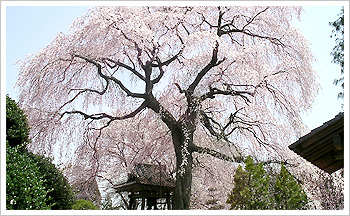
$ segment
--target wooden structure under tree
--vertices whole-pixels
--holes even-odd
[[[155,209],[153,210],[162,209],[172,209],[172,202],[171,200],[172,194],[175,188],[175,182],[173,178],[167,173],[164,165],[137,164],[136,164],[130,174],[128,174],[128,178],[126,182],[113,186],[117,192],[129,192],[129,198],[128,209],[138,209],[140,205],[141,210],[148,209],[148,210]]]
[[[321,126],[313,130],[308,134],[302,137],[296,142],[289,146],[290,149],[307,160],[321,169],[325,171],[330,174],[344,167],[344,114],[345,113],[341,112],[334,118],[326,122]]]

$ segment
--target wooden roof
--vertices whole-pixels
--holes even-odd
[[[344,114],[345,113],[341,112],[334,118],[326,122],[321,126],[313,130],[308,134],[302,137],[297,141],[289,146],[290,149],[307,160],[321,169],[325,171],[330,174],[344,167]]]
[[[126,182],[113,186],[118,191],[124,191],[135,192],[149,190],[159,190],[160,187],[162,187],[162,191],[166,192],[170,192],[174,190],[175,186],[175,182],[173,178],[166,171],[165,166],[160,165],[142,164],[136,164],[133,169],[128,175],[128,179]]]

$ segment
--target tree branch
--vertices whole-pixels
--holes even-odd
[[[253,96],[252,97],[254,96],[254,92],[246,91],[227,90],[221,90],[217,88],[213,88],[211,86],[209,92],[206,93],[200,97],[202,101],[203,101],[209,98],[212,99],[216,98],[215,97],[215,95],[221,95],[234,96],[238,96],[242,97],[245,101],[250,103],[250,99],[245,95]]]
[[[137,71],[133,68],[125,64],[120,62],[121,61],[116,61],[109,58],[102,58],[101,60],[106,64],[112,69],[118,66],[122,67],[128,70],[138,77],[139,78],[144,81],[145,81],[145,77],[142,75]],[[110,64],[113,63],[114,65]]]
[[[87,92],[98,93],[96,94],[102,95],[106,92],[109,86],[109,80],[108,76],[104,75],[102,72],[102,68],[100,64],[86,57],[79,55],[75,55],[75,53],[72,57],[70,64],[65,70],[64,73],[72,63],[74,58],[77,57],[82,59],[90,63],[94,64],[97,68],[98,71],[98,75],[106,81],[106,85],[102,91],[100,91],[92,89],[84,88],[86,89],[71,89],[69,92],[69,93],[74,90],[78,90],[79,91],[73,98],[69,100],[60,107],[59,109],[61,109],[68,104],[72,102],[81,94]]]
[[[110,119],[111,121],[118,120],[122,120],[134,117],[135,116],[139,113],[145,108],[146,108],[148,103],[145,100],[136,110],[126,115],[122,116],[112,116],[108,114],[104,113],[91,114],[87,114],[81,111],[76,110],[70,111],[66,111],[61,114],[61,119],[64,115],[69,114],[79,114],[83,116],[85,120],[88,119],[96,120],[105,119]],[[110,124],[109,122],[108,124]]]
[[[191,150],[194,152],[202,153],[207,154],[219,159],[231,162],[241,163],[244,162],[244,158],[240,156],[238,157],[233,157],[227,156],[227,155],[209,148],[193,145]]]
[[[159,103],[160,102],[156,100],[152,94],[148,95],[147,94],[146,100],[148,101],[148,105],[147,107],[154,111],[154,112],[159,114],[162,120],[168,127],[171,130],[178,126],[177,123],[177,122],[173,115]]]
[[[284,46],[283,42],[279,39],[274,37],[268,36],[259,35],[251,32],[247,27],[256,20],[257,17],[268,10],[269,8],[270,7],[266,7],[265,9],[259,12],[255,15],[247,20],[246,19],[247,23],[241,28],[240,29],[236,27],[233,23],[234,23],[234,19],[233,18],[230,22],[218,27],[218,36],[221,36],[226,34],[229,35],[232,33],[242,33],[250,36],[268,40],[272,43],[276,45],[279,45]]]
[[[160,59],[158,59],[158,64],[152,64],[152,67],[160,67],[165,65],[166,66],[167,66],[178,58],[181,54],[183,50],[183,48],[181,48],[179,52],[175,55],[169,59],[163,62],[160,61]]]
[[[183,50],[182,48],[176,55],[169,59],[163,62],[162,63],[158,57],[157,62],[157,64],[152,64],[152,67],[158,67],[160,71],[160,73],[155,79],[151,80],[151,83],[154,84],[158,83],[160,81],[164,74],[164,70],[163,70],[162,66],[167,66],[178,58],[181,54]]]
[[[202,147],[194,145],[193,145],[191,150],[194,152],[211,155],[211,156],[219,159],[222,160],[235,163],[243,163],[246,159],[248,157],[241,156],[235,157],[229,156],[225,154],[212,149],[206,147]],[[296,167],[298,166],[294,163],[289,162],[288,159],[283,160],[273,159],[266,159],[268,160],[259,161],[255,164],[262,163],[263,165],[267,165],[274,164],[287,165],[292,167]]]
[[[98,69],[98,74],[104,79],[105,79],[107,83],[110,79],[111,80],[117,84],[127,95],[132,97],[139,98],[144,98],[145,96],[145,94],[134,93],[132,92],[127,88],[124,85],[121,81],[116,78],[112,76],[108,76],[103,74],[102,71],[102,66],[96,61],[92,59],[88,58],[84,56],[78,55],[73,55],[74,57],[78,57],[85,60],[86,61],[95,65]],[[104,62],[108,65],[110,65],[111,64],[105,62],[110,61],[111,61],[115,62],[113,60],[106,58],[103,59],[105,60]],[[137,73],[138,73],[137,71],[126,65],[122,64],[120,66],[125,65],[123,66],[128,67],[133,71]],[[139,73],[139,75],[145,82],[145,78],[141,75]],[[117,62],[114,63],[118,66]],[[116,66],[112,66],[112,65],[110,66],[114,67]],[[92,91],[94,90],[90,90],[88,91]]]
[[[114,77],[109,77],[109,79],[115,82],[127,95],[128,96],[136,98],[145,98],[146,94],[136,93],[132,92],[126,87],[124,85],[121,81]]]
[[[249,25],[261,14],[265,12],[270,8],[268,7],[265,8],[265,9],[259,12],[248,21],[247,24],[242,27],[242,31],[243,30]]]
[[[200,120],[204,127],[208,130],[211,135],[215,137],[219,140],[221,139],[226,141],[226,142],[230,143],[229,137],[234,131],[239,130],[244,130],[251,134],[256,140],[259,144],[265,147],[271,144],[266,142],[266,138],[263,129],[261,128],[261,124],[265,124],[258,121],[252,121],[246,120],[238,116],[238,112],[244,108],[242,108],[231,114],[227,123],[223,125],[207,115],[204,111],[200,111]],[[262,138],[259,137],[259,133],[261,134]]]
[[[68,92],[70,92],[74,90],[79,90],[79,91],[73,98],[69,100],[60,107],[59,109],[61,109],[68,104],[72,102],[81,94],[87,92],[91,92],[96,93],[102,95],[107,91],[109,84],[109,83],[107,79],[107,84],[103,90],[101,92],[96,90],[90,89],[72,89]]]
[[[210,62],[200,71],[195,79],[188,88],[187,91],[190,95],[194,92],[195,88],[197,87],[199,83],[202,79],[208,72],[211,69],[216,66],[220,63],[224,61],[225,60],[223,60],[218,63],[217,62],[218,58],[217,57],[219,44],[217,42],[216,45],[214,49],[213,50],[212,58]]]

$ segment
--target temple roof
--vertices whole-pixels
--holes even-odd
[[[133,192],[137,191],[159,189],[160,186],[165,190],[172,191],[175,186],[175,181],[167,171],[164,165],[139,164],[136,164],[132,170],[128,175],[128,179],[126,182],[113,186],[118,191],[128,191]]]
[[[321,126],[313,130],[308,134],[302,137],[297,141],[289,146],[290,149],[307,160],[321,169],[331,174],[332,173],[344,167],[344,113],[342,112],[336,116],[332,119],[326,122]]]

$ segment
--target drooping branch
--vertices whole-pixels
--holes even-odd
[[[250,36],[254,38],[258,38],[267,40],[276,45],[279,45],[284,46],[284,43],[278,38],[270,36],[257,34],[248,29],[249,25],[250,25],[262,14],[266,12],[269,8],[270,7],[266,7],[266,8],[260,11],[253,16],[251,17],[247,17],[246,22],[244,26],[240,28],[234,25],[234,18],[228,22],[225,23],[225,24],[219,25],[217,26],[218,30],[217,31],[218,36],[227,35],[231,37],[231,33],[241,33]],[[218,22],[219,24],[223,21],[222,17],[219,16],[219,20]]]
[[[110,80],[111,80],[115,82],[127,95],[128,96],[136,98],[145,98],[145,94],[135,93],[130,91],[121,81],[116,78],[111,76],[110,78],[109,76]]]
[[[107,91],[109,84],[108,80],[107,79],[107,83],[104,89],[101,91],[96,90],[92,89],[71,89],[69,92],[76,90],[79,91],[74,97],[63,104],[59,109],[61,109],[68,104],[73,102],[79,95],[87,92],[98,93],[96,94],[102,95]]]
[[[234,113],[230,113],[232,114],[229,116],[229,121],[224,125],[223,125],[209,116],[203,111],[200,111],[200,118],[201,122],[211,135],[215,137],[219,140],[222,139],[228,142],[230,142],[228,138],[228,136],[232,134],[235,130],[243,128],[242,127],[242,125],[246,125],[251,126],[255,123],[254,122],[250,122],[243,119],[237,116],[238,112],[242,110],[243,108],[239,109]],[[226,132],[227,129],[234,124],[236,124],[236,126],[232,128],[231,129],[230,131]]]
[[[215,137],[219,140],[220,139],[226,139],[226,135],[225,137],[222,130],[221,131],[221,125],[215,121],[212,120],[204,111],[200,111],[200,120],[204,127],[208,130],[211,135]],[[214,128],[211,122],[213,122],[220,128],[220,132],[217,132]]]
[[[268,7],[265,8],[265,9],[259,12],[254,16],[248,20],[246,24],[242,27],[243,30],[249,25],[261,14],[265,12],[270,8]]]
[[[266,138],[263,130],[261,126],[263,123],[259,121],[250,121],[238,116],[238,114],[243,108],[236,110],[236,112],[231,114],[228,119],[228,122],[224,125],[220,123],[213,118],[207,115],[204,111],[200,111],[200,120],[203,125],[208,131],[211,135],[215,137],[219,140],[221,139],[227,141],[225,142],[230,142],[229,136],[236,130],[243,130],[251,134],[257,141],[257,142],[265,147],[270,144],[266,142]],[[259,134],[263,137],[259,137],[258,133]]]
[[[72,89],[68,92],[70,93],[72,91],[79,91],[74,97],[63,104],[59,109],[61,109],[68,104],[72,103],[78,96],[84,93],[89,92],[96,93],[100,95],[101,95],[105,94],[109,86],[109,80],[108,76],[107,76],[102,73],[102,69],[101,65],[91,59],[88,58],[80,55],[75,55],[75,53],[72,57],[70,64],[71,65],[75,57],[77,57],[83,59],[88,62],[94,64],[97,68],[98,75],[106,81],[106,84],[102,91],[100,91],[93,89],[86,88],[84,89]],[[67,67],[64,72],[65,73],[68,68],[69,67]]]
[[[110,25],[112,26],[119,31],[120,31],[123,37],[134,45],[137,51],[137,58],[138,62],[142,69],[145,65],[143,63],[141,59],[142,51],[142,49],[141,49],[136,41],[126,35],[124,31],[120,28],[119,28],[117,23],[115,22],[114,22]]]

